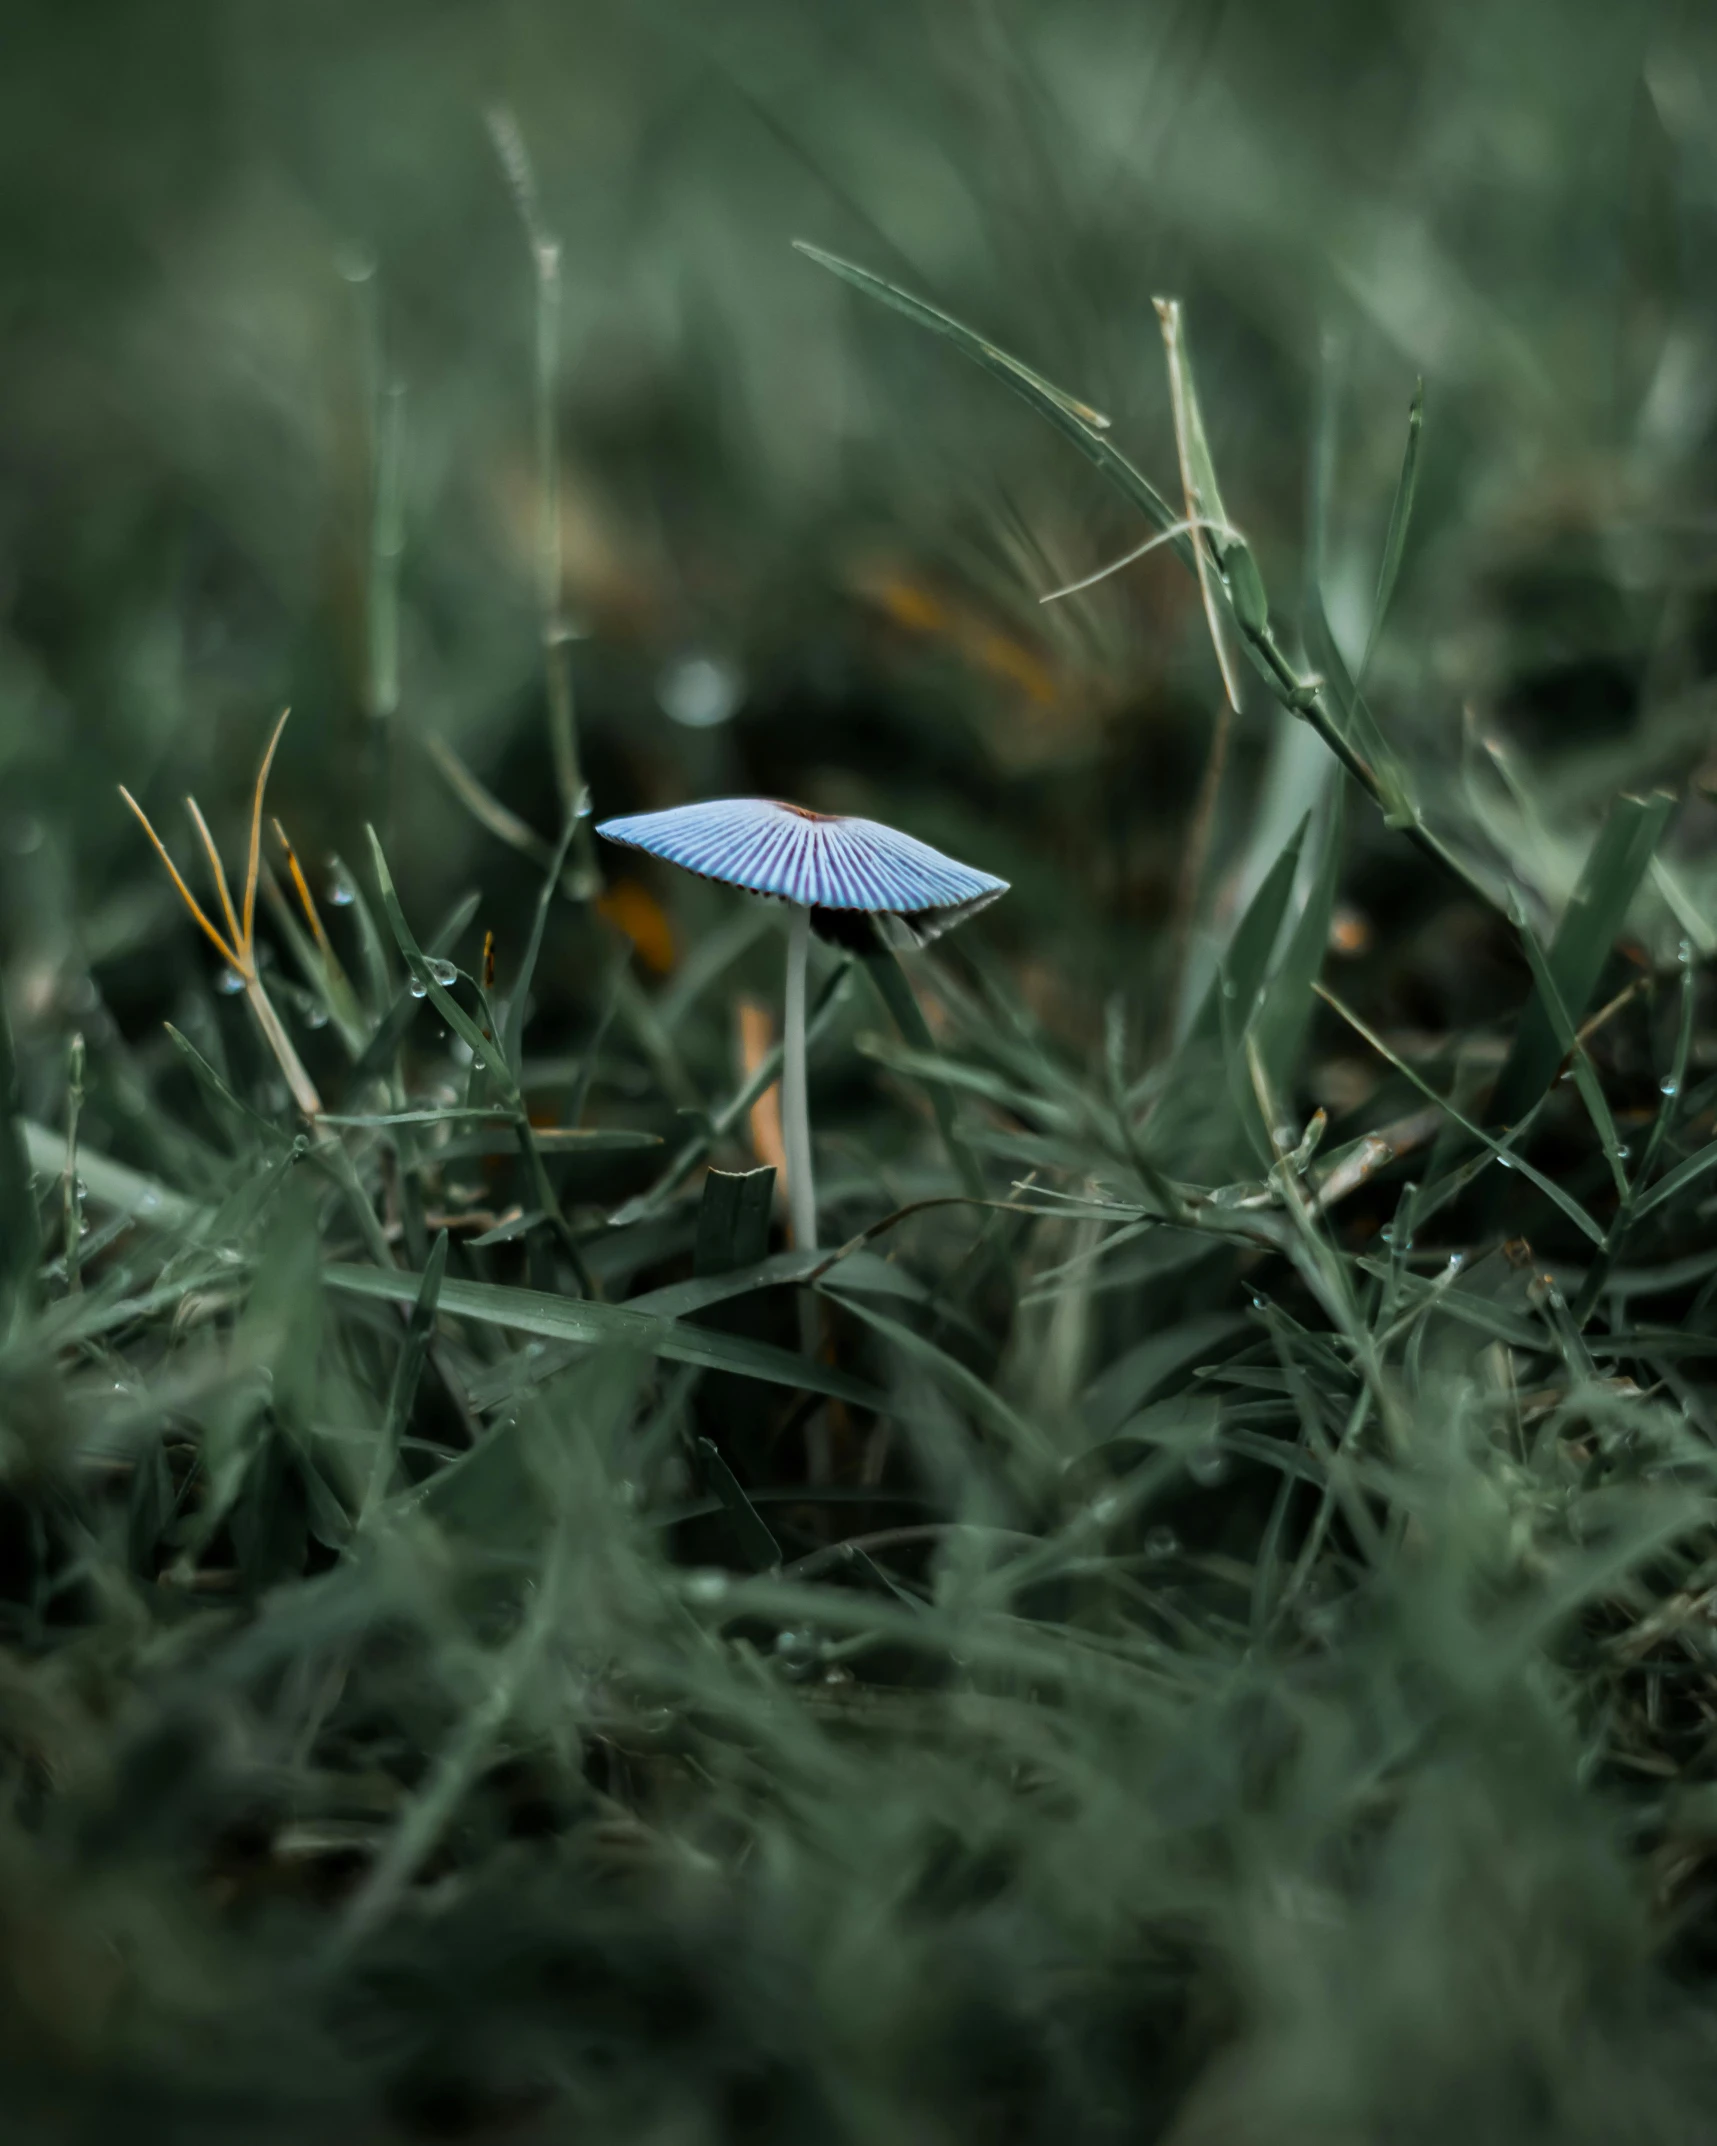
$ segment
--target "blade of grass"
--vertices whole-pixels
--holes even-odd
[[[201,1211],[195,1204],[153,1179],[80,1144],[78,1166],[88,1199],[164,1228],[182,1229],[196,1220]],[[68,1150],[64,1135],[27,1119],[16,1121],[27,1160],[27,1170],[44,1177],[57,1177],[65,1171]],[[5,1164],[0,1152],[0,1214],[4,1213]]]
[[[407,986],[394,992],[386,976],[385,962],[380,970],[385,992],[375,1032],[352,1070],[351,1085],[355,1089],[367,1081],[387,1077],[419,1001]],[[429,939],[426,951],[431,958],[446,958],[458,943],[481,907],[481,895],[473,892],[462,898]]]
[[[1407,439],[1384,544],[1370,628],[1355,678],[1356,690],[1362,687],[1384,625],[1400,570],[1417,487],[1423,422],[1424,380],[1417,379],[1409,410]]]
[[[39,1217],[21,1114],[19,1077],[5,993],[0,989],[0,1322],[14,1326],[36,1301],[41,1250]]]
[[[1291,1094],[1312,1011],[1315,986],[1326,958],[1342,854],[1345,784],[1338,773],[1324,809],[1312,882],[1304,907],[1292,927],[1279,960],[1262,987],[1264,996],[1250,1019],[1271,1089],[1287,1098]]]
[[[1194,564],[1209,633],[1228,705],[1218,723],[1225,732],[1228,716],[1241,712],[1241,692],[1238,671],[1229,645],[1226,611],[1219,601],[1207,530],[1211,524],[1228,525],[1209,448],[1186,343],[1180,301],[1158,297],[1154,301],[1166,354],[1174,429],[1187,521],[1191,527]]]
[[[84,1227],[82,1182],[78,1170],[78,1143],[79,1123],[84,1097],[85,1045],[82,1033],[74,1033],[68,1048],[66,1157],[62,1178],[63,1236],[65,1280],[68,1293],[77,1293],[81,1287],[80,1264]]]
[[[1334,994],[1320,984],[1314,987],[1318,995],[1388,1063],[1429,1100],[1445,1111],[1453,1122],[1488,1151],[1493,1161],[1517,1172],[1554,1203],[1591,1241],[1602,1244],[1604,1231],[1574,1198],[1515,1152],[1513,1143],[1526,1129],[1525,1122],[1509,1130],[1508,1138],[1499,1142],[1441,1096]]]
[[[1615,801],[1604,821],[1547,955],[1547,970],[1573,1023],[1583,1019],[1675,802],[1668,792],[1644,798],[1625,795]],[[1549,1087],[1564,1054],[1554,1019],[1543,993],[1535,989],[1492,1095],[1488,1117],[1505,1128],[1524,1116]]]
[[[443,1283],[438,1306],[443,1314],[551,1340],[590,1345],[621,1341],[663,1358],[825,1394],[879,1412],[887,1406],[882,1396],[860,1380],[772,1345],[694,1327],[603,1302],[561,1297],[494,1284],[454,1280]],[[324,1270],[327,1286],[347,1294],[411,1305],[417,1300],[420,1278],[402,1272],[334,1264]]]
[[[938,1056],[937,1046],[911,983],[895,951],[879,942],[875,951],[864,956],[866,971],[902,1037],[910,1048],[930,1058]],[[974,1198],[983,1198],[986,1188],[976,1159],[960,1135],[950,1089],[938,1082],[923,1083],[945,1150],[963,1189]]]
[[[701,1436],[694,1443],[697,1465],[711,1493],[718,1499],[725,1513],[740,1553],[755,1571],[767,1571],[780,1566],[781,1558],[780,1546],[713,1441]]]
[[[575,818],[569,818],[544,878],[535,907],[532,926],[524,956],[508,1002],[501,1042],[502,1052],[517,1082],[522,1070],[522,1043],[527,1001],[541,949],[549,911],[579,824]]]
[[[1182,519],[1169,502],[1105,436],[1107,425],[1101,415],[948,314],[864,269],[807,242],[795,240],[795,249],[838,277],[947,340],[979,366],[1005,382],[1045,415],[1081,452],[1114,480],[1129,499],[1163,532],[1179,532]],[[1189,567],[1195,563],[1190,536],[1178,533],[1171,536],[1173,547]]]
[[[1619,1195],[1625,1199],[1629,1188],[1623,1149],[1612,1114],[1588,1052],[1565,1005],[1547,958],[1532,930],[1516,889],[1509,889],[1511,912],[1540,1000],[1549,1015],[1556,1037],[1601,1144]]]
[[[359,1533],[371,1526],[389,1490],[434,1327],[447,1261],[449,1238],[446,1228],[437,1233],[421,1276],[406,1331],[395,1366],[369,1480],[358,1519]]]

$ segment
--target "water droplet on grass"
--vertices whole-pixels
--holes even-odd
[[[216,980],[216,987],[223,995],[235,995],[243,992],[246,988],[244,977],[229,965],[222,968]]]
[[[1661,1094],[1668,1098],[1673,1098],[1678,1092],[1678,1083],[1672,1075],[1666,1075],[1659,1081],[1659,1087]]]
[[[427,961],[426,965],[428,973],[435,983],[445,988],[451,986],[457,980],[459,972],[455,963],[447,959],[432,958]]]
[[[1226,1479],[1230,1466],[1229,1458],[1219,1445],[1213,1443],[1195,1451],[1188,1459],[1188,1471],[1194,1481],[1204,1487],[1215,1487]]]
[[[326,1008],[318,1003],[312,1003],[304,1011],[304,1020],[306,1027],[313,1031],[324,1029],[328,1024],[329,1016]]]
[[[1174,1529],[1166,1525],[1159,1525],[1148,1530],[1143,1541],[1143,1548],[1146,1555],[1154,1559],[1168,1559],[1177,1554],[1180,1546],[1178,1537]]]
[[[409,980],[409,992],[414,999],[422,1000],[428,996],[428,987],[426,982],[418,975],[414,973]]]

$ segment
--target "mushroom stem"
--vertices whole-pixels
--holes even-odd
[[[810,909],[801,903],[792,907],[788,941],[783,1032],[783,1138],[787,1168],[789,1208],[795,1250],[817,1250],[818,1242],[807,1089],[806,1048],[807,973],[810,933]]]

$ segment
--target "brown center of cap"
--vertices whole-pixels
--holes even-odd
[[[842,817],[842,815],[819,812],[783,800],[774,800],[778,807],[804,819],[815,822],[832,822]]]

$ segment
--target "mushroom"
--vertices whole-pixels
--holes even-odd
[[[596,830],[604,838],[661,857],[711,879],[783,900],[791,906],[784,1009],[783,1129],[793,1241],[800,1250],[815,1250],[818,1244],[807,1096],[805,1027],[807,963],[810,931],[860,952],[879,930],[886,943],[921,944],[963,921],[1007,890],[1007,882],[951,859],[915,838],[864,817],[826,814],[764,798],[707,801],[605,821]]]

